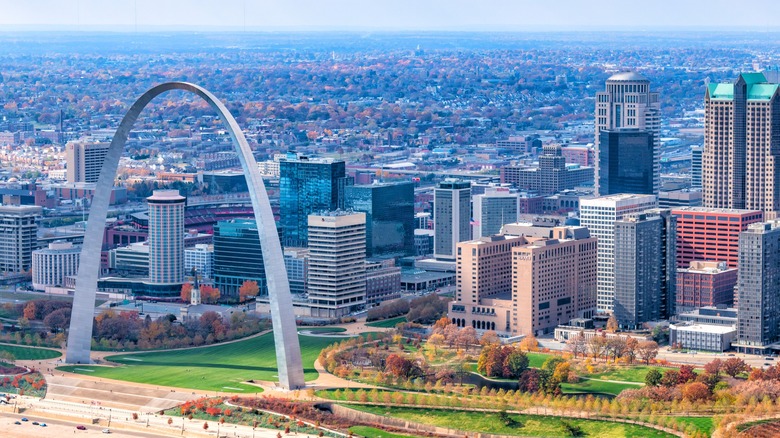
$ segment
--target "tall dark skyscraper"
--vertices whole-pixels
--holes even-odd
[[[280,161],[280,225],[282,233],[282,244],[287,247],[306,247],[308,243],[308,234],[307,227],[308,215],[317,212],[344,209],[344,193],[346,184],[345,165],[344,161],[328,159],[310,159],[304,156],[298,157],[290,156],[286,159]]]
[[[604,130],[600,132],[598,167],[598,179],[599,195],[604,196],[623,193],[644,194],[654,194],[654,144],[653,135],[645,131],[634,129],[618,129],[614,130]]]
[[[413,256],[415,252],[414,243],[414,184],[410,182],[387,182],[368,185],[347,186],[345,192],[345,208],[366,214],[366,257],[398,257]]]
[[[213,272],[215,287],[219,288],[222,296],[228,296],[238,298],[240,286],[247,280],[253,280],[257,282],[259,287],[259,295],[268,295],[263,256],[256,223],[254,219],[236,219],[228,221],[220,221],[214,227],[213,243],[214,247],[214,259]]]
[[[596,97],[595,120],[595,142],[597,159],[596,174],[596,187],[598,195],[603,196],[622,192],[612,190],[608,191],[600,187],[601,181],[608,181],[601,177],[602,132],[626,129],[644,131],[650,135],[649,140],[652,146],[652,158],[646,163],[652,167],[651,177],[652,191],[627,190],[622,193],[634,193],[657,194],[660,188],[660,104],[658,92],[650,92],[650,81],[639,73],[633,72],[623,72],[612,75],[606,82],[605,91],[597,93]]]

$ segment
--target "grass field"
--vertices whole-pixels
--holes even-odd
[[[241,383],[250,380],[276,381],[277,377],[276,359],[272,334],[268,333],[264,335],[232,343],[191,349],[162,352],[115,355],[106,359],[123,365],[118,367],[86,366],[66,366],[57,368],[59,370],[99,377],[165,386],[223,392],[248,393],[262,392],[261,388]],[[324,347],[339,340],[322,337],[301,335],[299,337],[306,381],[316,379],[318,374],[313,367],[314,362]]]
[[[416,438],[409,435],[404,435],[393,433],[388,432],[383,430],[371,427],[365,426],[352,426],[349,430],[358,435],[368,438]]]
[[[638,389],[642,386],[628,383],[619,383],[596,380],[583,380],[575,384],[567,383],[561,383],[561,390],[565,393],[579,393],[608,394],[617,395],[625,389]]]
[[[672,435],[651,428],[635,425],[594,420],[570,419],[549,416],[521,415],[510,414],[509,416],[520,424],[513,426],[509,426],[502,422],[496,413],[473,412],[446,410],[402,408],[392,408],[369,406],[349,406],[352,408],[381,415],[394,417],[425,424],[429,424],[469,431],[522,436],[569,437],[573,434],[566,428],[566,424],[579,428],[586,436],[610,438],[636,437],[651,438],[671,437]]]
[[[385,328],[393,328],[399,323],[406,322],[406,316],[401,316],[399,317],[366,323],[366,326],[372,327]]]
[[[645,377],[648,371],[652,369],[658,369],[662,374],[665,370],[663,368],[650,366],[638,365],[640,366],[623,367],[615,369],[605,373],[591,375],[590,377],[596,379],[621,381],[643,383],[645,382]]]
[[[298,327],[298,332],[325,333],[339,333],[346,332],[346,329],[341,327]]]
[[[714,430],[713,417],[675,417],[678,423],[685,424],[692,424],[697,427],[697,429],[706,434],[711,436]]]
[[[56,358],[61,356],[61,352],[51,349],[37,348],[23,347],[25,346],[6,345],[0,345],[0,352],[9,352],[18,360],[39,360]]]

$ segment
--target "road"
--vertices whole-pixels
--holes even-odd
[[[766,367],[766,364],[775,365],[775,361],[766,361],[763,356],[750,355],[738,353],[729,353],[697,352],[694,354],[675,352],[670,351],[668,347],[662,347],[659,351],[657,359],[662,359],[677,364],[688,364],[701,366],[717,358],[724,360],[730,357],[737,357],[743,359],[746,363],[752,367]],[[547,337],[538,338],[539,344],[541,348],[546,348],[553,351],[566,351],[566,344],[556,341],[550,336]]]

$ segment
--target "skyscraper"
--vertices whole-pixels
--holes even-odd
[[[780,156],[780,114],[780,85],[767,82],[763,73],[744,73],[732,84],[708,84],[705,96],[705,133],[702,182],[704,207],[762,210],[768,219],[775,218],[780,210],[780,168],[777,161]]]
[[[654,161],[655,147],[654,136],[646,131],[630,128],[622,128],[611,130],[601,130],[599,139],[598,186],[598,194],[602,196],[624,193],[647,194],[657,194],[654,178]]]
[[[80,182],[93,183],[97,182],[102,166],[110,145],[110,143],[69,142],[66,146],[66,178],[68,183],[76,183]]]
[[[595,132],[596,160],[597,164],[596,173],[596,192],[600,195],[606,195],[616,192],[604,193],[599,188],[601,159],[601,131],[607,130],[620,132],[622,128],[634,129],[646,132],[652,136],[653,153],[652,166],[652,194],[658,193],[660,186],[660,104],[658,92],[650,92],[650,81],[639,73],[633,72],[620,72],[607,79],[605,91],[597,93],[596,98]]]
[[[780,221],[769,221],[771,222],[751,224],[740,236],[739,243],[738,303],[738,332],[736,344],[738,351],[760,354],[768,350],[770,345],[780,340]]]
[[[471,223],[470,219],[471,207],[471,197],[470,182],[458,180],[449,179],[440,183],[434,190],[434,257],[438,259],[455,260],[456,256],[455,250],[457,243],[471,239]]]
[[[390,182],[365,185],[346,186],[345,208],[354,211],[366,213],[366,252],[368,257],[402,257],[414,255],[414,228],[415,224],[414,209],[414,183],[407,182]]]
[[[151,284],[171,284],[184,283],[184,211],[186,198],[180,195],[178,190],[155,190],[152,196],[147,198],[149,222],[149,275]]]
[[[286,159],[280,160],[280,226],[282,233],[282,244],[287,247],[306,247],[308,242],[307,223],[308,215],[318,211],[327,211],[339,209],[344,207],[344,192],[346,184],[345,167],[345,161],[329,159],[313,159],[303,156],[288,155]]]
[[[639,213],[656,207],[656,197],[652,195],[622,194],[580,200],[580,224],[590,229],[590,235],[598,239],[598,269],[597,292],[597,307],[599,312],[612,312],[615,293],[615,221],[622,220],[626,214]]]
[[[37,206],[0,206],[0,274],[7,274],[20,273],[30,270],[32,266],[32,252],[38,247],[37,230],[37,221],[42,213],[42,208]]]
[[[257,282],[259,289],[259,295],[268,295],[265,270],[261,244],[259,239],[256,221],[251,219],[236,219],[227,221],[220,221],[214,227],[214,264],[213,269],[215,286],[220,289],[221,295],[237,299],[239,295],[239,290],[245,281],[250,280]]]
[[[702,160],[703,148],[700,146],[692,146],[691,149],[691,189],[702,189]]]
[[[366,265],[365,261],[366,233],[366,214],[341,211],[334,211],[308,215],[309,245],[308,292],[312,317],[337,318],[366,306]]]
[[[640,213],[625,216],[622,220],[616,221],[614,243],[615,258],[614,315],[622,328],[636,329],[646,322],[659,319],[661,315],[662,289],[662,268],[664,262],[662,240],[663,219],[659,216],[650,216]]]
[[[500,233],[502,225],[517,222],[519,201],[518,194],[512,192],[506,188],[488,188],[484,194],[473,196],[473,209],[474,223],[472,231],[474,240],[484,236],[490,236]]]

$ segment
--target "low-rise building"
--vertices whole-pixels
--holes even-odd
[[[738,270],[734,268],[729,268],[727,262],[692,261],[688,269],[677,269],[677,310],[689,310],[700,307],[723,305],[732,305],[734,301],[734,291],[738,278]]]
[[[401,271],[400,267],[396,266],[394,259],[384,259],[380,260],[366,260],[366,307],[371,307],[379,305],[384,301],[396,299],[401,297]]]
[[[689,323],[670,324],[670,344],[678,348],[691,350],[712,351],[722,352],[731,348],[731,344],[736,338],[737,334],[737,330],[735,326],[714,325]]]

